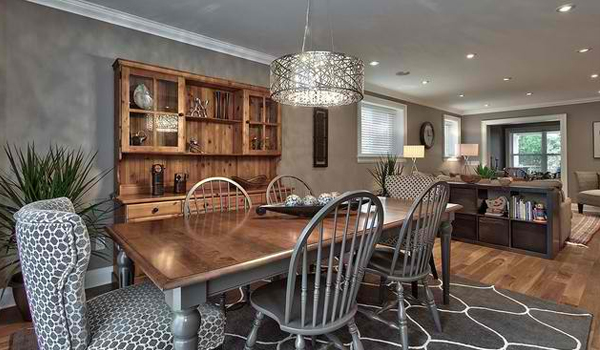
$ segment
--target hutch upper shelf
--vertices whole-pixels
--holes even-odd
[[[251,155],[274,156],[281,156],[281,107],[269,98],[269,92],[266,88],[125,60],[119,59],[114,63],[116,90],[116,123],[119,140],[119,158],[128,153],[215,156],[247,156]]]

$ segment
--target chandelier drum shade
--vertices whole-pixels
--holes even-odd
[[[352,104],[363,99],[364,80],[364,65],[360,59],[342,53],[327,51],[306,51],[300,53],[285,55],[272,62],[271,67],[271,95],[272,99],[283,104],[307,107],[328,107]]]
[[[364,84],[364,64],[360,59],[334,50],[332,33],[332,51],[305,50],[306,38],[310,30],[310,0],[308,0],[305,33],[301,52],[282,56],[272,62],[270,68],[270,84],[271,98],[281,104],[306,107],[329,107],[347,105],[363,100]]]

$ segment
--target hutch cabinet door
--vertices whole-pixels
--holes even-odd
[[[243,137],[243,154],[281,155],[281,108],[279,104],[269,98],[269,94],[262,94],[258,92],[246,90],[244,93],[244,113],[245,131]]]
[[[123,67],[121,75],[121,119],[122,132],[121,139],[123,152],[135,153],[154,152],[185,152],[185,123],[184,119],[185,101],[184,94],[185,82],[183,77],[127,67]]]

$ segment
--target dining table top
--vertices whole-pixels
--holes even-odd
[[[311,219],[270,212],[264,215],[258,215],[254,207],[247,211],[231,211],[210,213],[152,221],[115,224],[106,228],[108,233],[134,263],[162,290],[167,290],[207,281],[228,274],[235,273],[282,259],[289,258],[302,231]],[[382,198],[384,217],[384,230],[399,227],[403,224],[412,202],[398,199]],[[324,241],[330,240],[332,236],[333,219],[326,219],[324,223]],[[462,206],[455,204],[447,204],[446,215],[460,210]]]

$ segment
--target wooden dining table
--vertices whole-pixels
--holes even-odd
[[[262,280],[288,272],[291,255],[298,238],[310,219],[274,213],[259,216],[253,208],[249,211],[237,211],[219,212],[153,221],[116,224],[106,228],[118,248],[117,263],[120,287],[133,283],[134,268],[141,268],[147,277],[164,292],[166,301],[173,313],[171,328],[174,338],[174,348],[178,350],[196,348],[200,317],[197,306],[206,302],[209,297]],[[384,213],[383,235],[397,234],[405,219],[412,202],[396,199],[382,198]],[[450,247],[451,225],[443,225],[440,231],[441,241],[443,289],[443,303],[449,303],[450,261]],[[459,204],[448,204],[442,220],[451,224],[454,218],[454,213],[462,208]],[[325,229],[324,240],[332,238]]]

